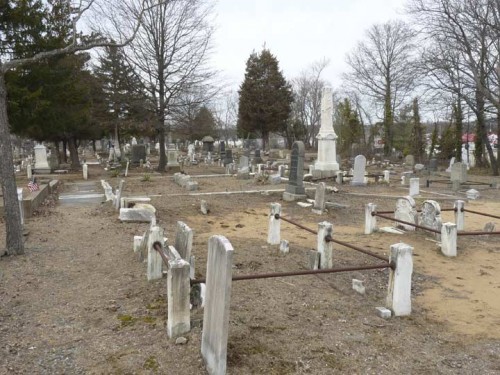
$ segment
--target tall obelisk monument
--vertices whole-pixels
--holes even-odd
[[[332,177],[339,169],[339,165],[336,159],[336,144],[337,136],[333,128],[333,99],[331,87],[324,87],[322,92],[321,109],[321,125],[320,130],[317,136],[318,142],[318,157],[314,167],[314,177]]]

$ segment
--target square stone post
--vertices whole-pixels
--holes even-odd
[[[23,198],[23,189],[21,188],[17,188],[17,197],[18,197],[20,213],[21,225],[24,225],[24,217]]]
[[[140,248],[141,244],[143,240],[143,236],[134,236],[133,249],[135,254],[136,253],[140,250]]]
[[[384,177],[384,181],[388,183],[390,182],[390,172],[389,170],[385,170],[383,171]]]
[[[465,224],[464,216],[464,212],[463,210],[465,206],[465,202],[461,200],[454,201],[454,205],[455,213],[454,212],[456,227],[457,225],[457,231],[460,230],[464,230],[464,222]]]
[[[337,171],[336,174],[336,180],[337,184],[343,184],[343,178],[344,176],[343,171]]]
[[[120,209],[121,198],[125,181],[124,180],[120,180],[119,186],[117,190],[116,189],[115,205],[115,209]]]
[[[211,375],[222,375],[226,374],[227,357],[227,344],[229,325],[229,320],[230,302],[232,282],[232,266],[233,248],[230,242],[224,236],[216,235],[209,238],[208,249],[208,254],[206,278],[206,293],[201,344],[201,352],[206,366],[207,372]]]
[[[32,166],[30,162],[28,162],[27,167],[27,176],[28,180],[31,180],[32,176]]]
[[[457,256],[457,225],[453,223],[443,223],[441,230],[441,251],[444,255],[449,257],[453,257]]]
[[[169,261],[169,270],[167,276],[167,333],[169,338],[175,338],[184,334],[190,331],[190,264],[185,260],[180,257],[174,247],[170,246],[170,254],[174,255],[172,260]]]
[[[280,245],[280,219],[274,215],[281,215],[281,204],[277,203],[271,203],[270,208],[271,208],[269,217],[269,221],[268,238],[267,243],[271,245]]]
[[[83,179],[86,180],[88,179],[88,165],[85,163],[84,163],[82,168],[83,172]]]
[[[320,260],[319,269],[328,269],[333,267],[333,242],[329,241],[328,238],[333,236],[333,224],[325,221],[318,224],[317,247],[318,252],[320,255]]]
[[[390,270],[387,303],[388,308],[393,312],[394,316],[405,316],[411,314],[411,280],[413,268],[413,263],[412,256],[413,248],[409,245],[402,243],[391,245],[389,261],[394,264],[395,268]]]
[[[154,226],[149,229],[149,235],[147,239],[147,280],[150,281],[162,278],[162,258],[160,254],[152,247],[155,242],[160,242],[164,248],[163,238],[164,238],[163,230],[159,226]]]
[[[376,205],[372,203],[368,203],[365,207],[365,227],[364,234],[370,234],[374,232],[376,230],[377,226],[377,217],[372,215],[372,212],[376,212],[377,207]]]

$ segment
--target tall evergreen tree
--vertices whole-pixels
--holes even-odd
[[[424,128],[421,122],[419,111],[418,98],[414,98],[412,105],[412,120],[411,118],[412,126],[412,134],[411,136],[412,142],[410,142],[410,148],[411,152],[415,157],[418,162],[423,162],[423,158],[425,154],[425,139]]]
[[[335,114],[339,135],[339,150],[342,154],[349,155],[353,143],[360,143],[363,139],[363,129],[358,116],[357,111],[353,108],[349,99],[345,98],[344,100],[338,103]]]
[[[107,107],[107,112],[103,113],[101,119],[107,130],[120,140],[123,135],[133,134],[135,135],[139,132],[137,124],[147,120],[147,110],[148,104],[143,93],[141,81],[131,66],[127,62],[123,50],[115,46],[110,46],[105,48],[103,55],[99,57],[99,64],[94,68],[94,73],[102,88],[104,95],[104,100]]]
[[[239,106],[237,127],[238,135],[244,138],[254,138],[259,136],[263,139],[264,149],[268,145],[269,135],[272,132],[285,132],[287,127],[287,122],[291,114],[291,106],[293,99],[291,86],[285,79],[279,68],[277,59],[270,51],[264,48],[260,53],[252,53],[247,61],[245,76],[244,80],[240,87],[239,94]]]

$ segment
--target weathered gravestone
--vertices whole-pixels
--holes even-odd
[[[449,166],[446,170],[446,172],[450,173],[451,171],[451,169],[453,165],[455,162],[455,157],[453,157],[450,159],[450,163]]]
[[[226,153],[225,143],[224,141],[220,141],[219,146],[219,152],[220,160],[223,164],[224,162],[224,161]]]
[[[233,156],[232,151],[231,149],[227,149],[225,153],[224,164],[224,166],[228,166],[226,165],[233,163]]]
[[[176,145],[170,144],[169,145],[167,151],[167,170],[170,172],[176,172],[180,171],[180,166],[178,160],[178,151],[175,146]]]
[[[259,149],[258,148],[255,152],[253,160],[253,164],[258,164],[263,162],[261,155],[261,150]]]
[[[35,155],[35,167],[34,169],[36,173],[50,173],[51,169],[48,163],[47,153],[46,148],[44,145],[40,144],[34,147]]]
[[[421,212],[419,216],[419,225],[437,230],[440,232],[441,230],[442,224],[441,211],[439,203],[433,200],[428,200],[423,203]],[[439,238],[439,233],[435,235]]]
[[[146,149],[145,145],[136,144],[132,146],[131,151],[131,164],[135,166],[140,164],[140,160],[145,160],[146,158]]]
[[[304,162],[305,148],[303,142],[299,141],[293,142],[291,157],[290,171],[289,178],[289,182],[283,195],[283,199],[287,201],[292,201],[306,198],[305,190],[303,185],[304,167]]]
[[[365,182],[366,157],[363,155],[358,155],[355,157],[354,164],[353,177],[351,183],[351,185],[356,186],[362,186],[366,185]]]
[[[405,162],[406,166],[408,166],[413,167],[415,164],[414,156],[410,154],[405,157]]]
[[[325,208],[325,199],[326,185],[324,182],[320,182],[317,187],[316,190],[313,209],[312,210],[313,212],[318,214],[322,214]]]
[[[428,169],[430,172],[434,172],[437,171],[437,165],[438,163],[436,158],[432,158],[431,160],[430,158]]]
[[[450,180],[453,181],[460,181],[458,182],[463,183],[467,182],[467,168],[466,164],[459,162],[455,163],[451,166],[451,175]]]
[[[397,199],[396,208],[394,216],[396,219],[404,221],[413,224],[417,224],[418,213],[417,212],[415,202],[413,198],[409,196],[405,196],[407,197]],[[416,230],[414,226],[397,222],[395,222],[396,227],[404,229],[405,230],[412,231]]]

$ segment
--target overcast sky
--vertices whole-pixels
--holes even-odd
[[[403,7],[406,0],[219,0],[215,8],[217,29],[214,40],[215,49],[212,60],[213,66],[221,72],[234,89],[238,88],[244,77],[246,61],[253,50],[260,51],[264,44],[278,58],[280,66],[287,79],[293,78],[312,63],[326,57],[331,63],[322,75],[335,89],[341,85],[341,74],[347,70],[345,56],[364,35],[366,29],[376,23],[383,23],[389,20],[403,17]]]

